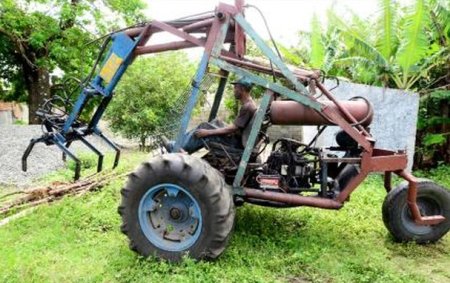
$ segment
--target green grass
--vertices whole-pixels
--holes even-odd
[[[113,171],[119,173],[124,173],[132,170],[143,161],[150,157],[150,154],[141,152],[129,151],[123,151],[121,154],[121,158],[118,167]],[[75,164],[71,159],[67,158],[67,164],[66,168],[54,171],[45,175],[36,181],[36,184],[46,184],[54,182],[64,182],[73,180],[74,174]],[[79,152],[78,157],[81,163],[81,179],[91,175],[96,174],[97,164],[97,156],[88,152]],[[115,154],[111,153],[105,155],[103,163],[103,169],[102,173],[106,173],[110,172],[114,162]]]
[[[92,194],[76,198],[66,198],[55,204],[40,207],[30,215],[12,222],[0,229],[0,282],[7,282],[275,282],[450,282],[450,236],[446,235],[441,241],[432,245],[398,244],[393,242],[381,220],[381,207],[385,194],[380,177],[372,176],[351,196],[351,200],[341,211],[329,211],[311,208],[275,209],[246,205],[238,209],[235,230],[227,250],[218,261],[210,262],[197,262],[187,259],[179,264],[171,264],[153,259],[144,259],[128,249],[126,237],[119,232],[120,220],[116,210],[121,197],[119,191],[125,180],[121,179]],[[449,168],[442,168],[427,175],[450,188]],[[146,157],[141,154],[125,155],[120,170],[127,171]],[[61,172],[42,181],[70,178]]]

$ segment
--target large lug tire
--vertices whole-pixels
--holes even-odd
[[[125,187],[122,191],[122,200],[119,210],[123,223],[120,230],[129,238],[129,247],[144,257],[153,256],[171,261],[178,261],[185,255],[195,259],[215,259],[224,251],[234,226],[235,210],[231,191],[227,186],[219,172],[202,160],[188,155],[180,154],[164,154],[142,164],[134,173],[130,174]]]
[[[444,188],[428,180],[420,180],[417,185],[418,192],[417,195],[417,204],[422,216],[443,215],[446,219],[442,222],[436,225],[419,225],[414,222],[409,208],[407,202],[408,183],[403,183],[390,192],[386,197],[382,208],[383,220],[386,227],[392,235],[395,241],[400,242],[405,242],[414,241],[417,243],[422,244],[435,242],[444,236],[450,230],[450,192]]]

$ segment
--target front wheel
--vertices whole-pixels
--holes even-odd
[[[403,242],[414,241],[419,244],[435,242],[444,236],[450,230],[450,192],[444,188],[430,181],[423,180],[418,182],[417,187],[417,205],[422,216],[441,215],[445,217],[444,221],[436,225],[419,225],[414,222],[407,201],[408,183],[403,183],[389,193],[385,199],[382,210],[384,223],[386,227],[390,232],[396,241]]]
[[[195,259],[213,259],[218,257],[224,250],[231,234],[234,223],[235,211],[231,193],[219,172],[200,159],[182,154],[167,154],[156,157],[149,162],[143,163],[136,172],[130,174],[128,181],[122,192],[122,201],[119,210],[123,222],[121,229],[129,238],[131,249],[146,257],[152,255],[172,261],[178,261],[186,254]]]

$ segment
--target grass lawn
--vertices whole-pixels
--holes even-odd
[[[339,211],[331,211],[309,208],[277,209],[246,205],[238,209],[235,230],[227,250],[216,262],[197,262],[187,259],[179,264],[171,264],[153,259],[144,259],[128,249],[127,238],[119,232],[120,221],[117,209],[120,198],[120,190],[126,178],[112,182],[100,191],[79,197],[69,197],[51,205],[39,207],[29,215],[11,222],[0,229],[0,282],[274,282],[450,282],[450,233],[435,245],[398,244],[393,242],[382,222],[381,207],[385,194],[380,177],[372,176],[353,194],[349,203]],[[147,157],[141,154],[127,154],[122,157],[122,164],[118,171],[130,170]],[[427,176],[450,188],[450,168],[442,167]],[[45,178],[42,182],[71,178],[71,170],[64,170]],[[90,170],[84,170],[85,176]]]

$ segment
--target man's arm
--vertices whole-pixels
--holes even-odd
[[[195,136],[199,138],[207,137],[209,136],[226,135],[234,133],[239,129],[236,125],[232,124],[223,128],[211,129],[200,129],[195,132]]]

